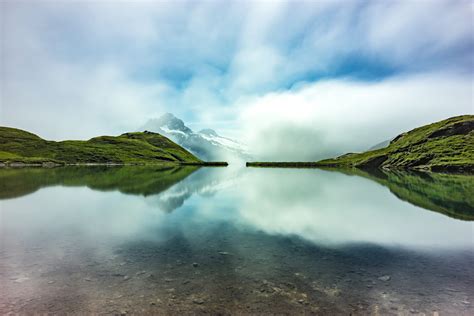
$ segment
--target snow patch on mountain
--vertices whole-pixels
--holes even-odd
[[[217,145],[225,146],[226,147],[233,150],[242,151],[246,151],[245,146],[235,141],[228,138],[223,137],[216,135],[217,136],[212,136],[204,134],[201,134],[202,137],[207,140]]]

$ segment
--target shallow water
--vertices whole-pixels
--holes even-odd
[[[0,170],[1,243],[0,254],[0,313],[69,312],[124,314],[129,313],[228,313],[385,314],[474,315],[474,221],[474,177],[466,176],[350,171],[340,172],[311,169],[171,168],[123,167],[73,167],[54,169]]]

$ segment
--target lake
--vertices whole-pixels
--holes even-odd
[[[0,169],[0,282],[1,286],[0,313],[103,313],[114,314],[167,313],[174,314],[198,313],[370,314],[474,315],[474,176],[403,172],[303,169],[291,169],[163,167],[103,167],[71,167],[48,169]]]

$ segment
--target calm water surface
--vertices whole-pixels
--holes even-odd
[[[231,168],[69,167],[48,170],[42,169],[0,170],[0,314],[41,312],[58,313],[71,312],[117,314],[158,313],[172,314],[193,313],[376,314],[474,315],[474,301],[474,177],[467,176],[372,172],[340,172],[310,169],[253,169]]]

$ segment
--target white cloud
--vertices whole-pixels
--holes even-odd
[[[27,129],[47,138],[84,138],[99,134],[115,134],[135,129],[151,116],[172,112],[193,124],[194,128],[212,127],[222,133],[238,136],[241,125],[237,118],[246,116],[257,103],[271,102],[292,107],[294,102],[303,103],[295,95],[304,90],[295,88],[311,81],[335,77],[340,78],[310,85],[329,89],[327,95],[305,93],[309,103],[345,101],[345,113],[357,113],[364,105],[355,105],[329,93],[355,93],[356,87],[372,87],[370,83],[359,83],[340,80],[343,76],[372,67],[377,78],[377,68],[399,75],[421,75],[426,80],[435,71],[452,74],[444,79],[439,74],[435,80],[444,80],[451,89],[460,84],[459,89],[467,89],[466,78],[461,75],[472,68],[472,7],[470,1],[392,2],[303,1],[257,2],[133,2],[85,1],[66,2],[32,1],[2,1],[2,90],[0,124]],[[319,131],[326,125],[317,125],[320,121],[303,122],[295,129],[293,113],[284,113],[275,128],[288,125],[296,140],[321,138],[320,148],[344,142],[329,140]],[[404,98],[390,93],[411,93],[408,87],[389,90],[383,83],[374,85],[379,90],[383,87],[382,100],[367,97],[371,103],[383,103],[383,112],[390,112],[386,99]],[[415,103],[411,112],[413,123],[424,121],[415,115],[425,115],[425,107]],[[272,122],[277,107],[258,106],[263,113],[258,114]],[[454,105],[453,111],[433,110],[432,118],[463,111],[467,107]],[[281,145],[276,139],[269,140],[262,149]],[[314,110],[296,106],[301,113],[311,117]],[[371,118],[382,110],[373,106],[366,115]],[[395,126],[394,133],[410,124]],[[245,124],[246,132],[251,131],[250,121]],[[397,78],[385,82],[396,83]],[[370,142],[373,134],[365,138]]]
[[[367,44],[370,49],[397,64],[408,64],[412,62],[429,62],[431,56],[441,55],[462,45],[472,45],[472,41],[467,40],[472,36],[472,10],[469,9],[470,1],[437,1],[430,3],[423,1],[393,1],[388,4],[383,2],[373,3],[366,12],[367,19],[362,22],[367,30]],[[429,60],[422,60],[427,56]]]
[[[2,106],[2,119],[7,125],[25,129],[35,132],[48,139],[74,139],[87,138],[104,134],[119,134],[126,131],[133,131],[147,118],[147,114],[161,114],[165,109],[160,102],[160,98],[167,94],[168,88],[158,83],[145,85],[136,83],[126,78],[120,70],[113,66],[102,65],[98,68],[88,69],[71,65],[65,65],[50,63],[40,78],[34,77],[5,83],[3,92],[2,103],[15,106]]]
[[[328,157],[346,152],[362,151],[382,141],[393,138],[400,133],[422,125],[453,116],[474,112],[471,77],[453,76],[445,73],[394,78],[379,82],[366,83],[347,80],[330,80],[306,85],[294,90],[268,94],[264,96],[244,101],[241,105],[242,111],[240,122],[250,148],[260,157],[268,159],[289,160],[314,160]]]

